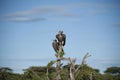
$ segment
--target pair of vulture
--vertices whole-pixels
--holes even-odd
[[[66,41],[66,35],[65,34],[63,34],[63,31],[59,31],[58,34],[56,35],[57,40],[55,39],[55,40],[53,40],[52,45],[56,53],[58,53],[60,44],[61,46],[64,46]],[[57,41],[58,40],[58,41]]]

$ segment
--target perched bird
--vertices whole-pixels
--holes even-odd
[[[56,36],[57,40],[58,38],[59,45],[60,45],[64,46],[66,42],[66,36],[67,35],[63,34],[63,31],[59,31],[57,35]]]
[[[56,39],[54,41],[53,39],[52,45],[56,53],[58,53],[59,49],[59,45]]]

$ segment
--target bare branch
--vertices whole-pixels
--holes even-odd
[[[81,65],[79,65],[75,71],[76,74],[81,66],[82,67],[86,62],[86,59],[92,55],[89,55],[89,53],[85,53],[87,54],[83,57]]]

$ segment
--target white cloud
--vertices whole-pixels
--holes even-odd
[[[91,14],[101,14],[106,13],[108,8],[120,8],[120,6],[119,5],[109,4],[107,4],[103,3],[105,4],[98,3],[82,2],[80,3],[75,3],[63,5],[44,5],[33,7],[32,9],[21,11],[10,13],[7,14],[3,17],[8,17],[5,19],[8,19],[10,21],[22,21],[20,22],[25,21],[39,21],[46,20],[42,17],[47,17],[47,18],[51,17],[55,18],[53,17],[64,17],[64,19],[67,18],[73,18],[80,17],[80,15]],[[32,16],[33,18],[30,17]],[[35,18],[38,17],[40,18]]]
[[[41,6],[37,7],[33,7],[32,9],[24,11],[16,12],[11,13],[4,15],[6,16],[11,17],[15,17],[18,16],[16,17],[27,16],[37,15],[41,15],[45,14],[56,11],[58,8],[56,10],[56,6]]]
[[[43,18],[34,18],[22,17],[11,17],[13,18],[9,18],[5,19],[8,21],[21,22],[30,22],[33,21],[31,22],[36,21],[42,21],[47,19]]]
[[[30,22],[39,21],[43,21],[47,19],[43,18],[38,18],[34,17],[36,18],[26,17],[11,17],[7,18],[4,18],[1,20],[6,21],[19,22]]]

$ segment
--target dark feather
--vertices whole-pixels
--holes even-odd
[[[56,37],[58,40],[59,44],[64,46],[66,42],[66,35],[62,33],[64,32],[60,31],[59,32],[56,36]]]
[[[57,40],[53,40],[52,45],[56,53],[58,53],[59,49],[59,44],[58,46]]]

